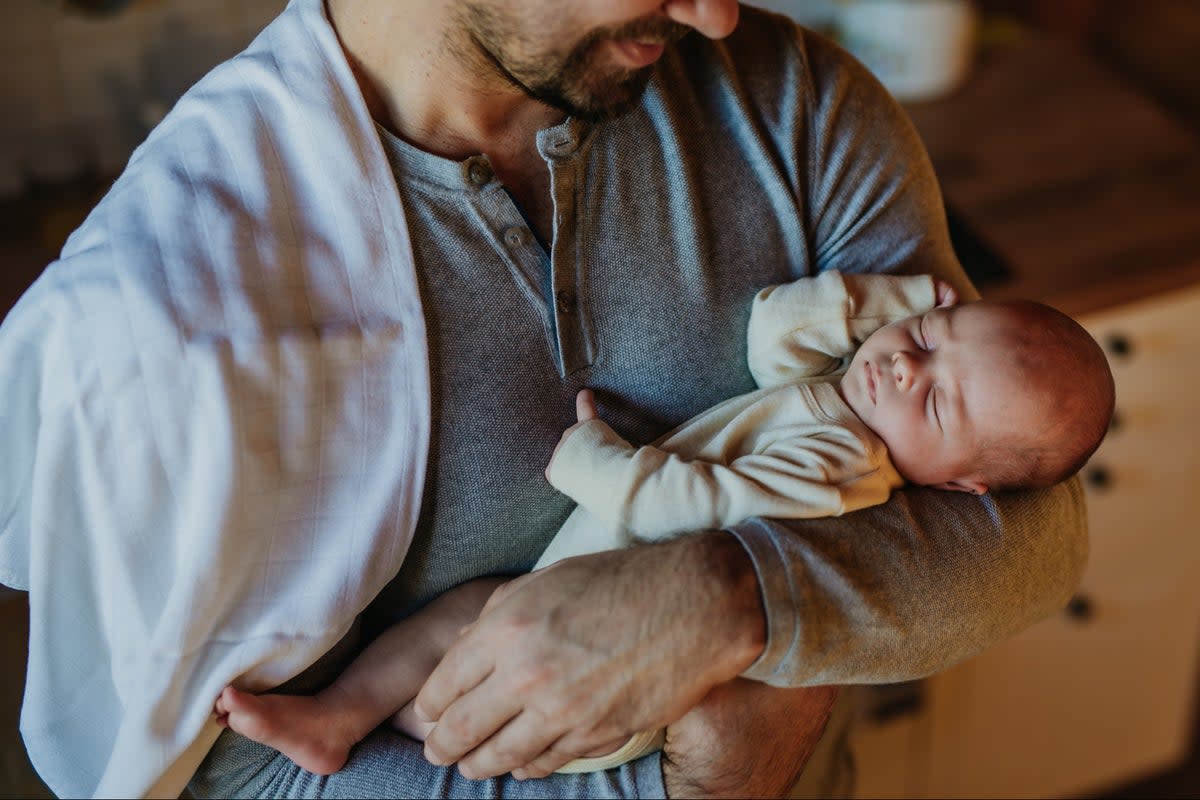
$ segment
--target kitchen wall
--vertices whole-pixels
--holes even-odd
[[[90,170],[104,174],[118,173],[137,143],[187,87],[215,64],[242,49],[264,25],[284,7],[286,0],[135,0],[113,14],[91,14],[76,10],[67,0],[4,0],[4,24],[0,26],[0,105],[5,123],[0,128],[0,200],[17,196],[32,183],[62,183]]]

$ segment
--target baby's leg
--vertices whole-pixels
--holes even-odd
[[[415,738],[423,738],[428,728],[414,718],[410,702],[464,627],[475,620],[490,594],[504,581],[489,578],[476,580],[449,591],[412,616],[392,626],[371,643],[330,686],[313,696],[269,694],[255,696],[227,686],[215,705],[218,722],[247,737],[278,750],[306,770],[318,774],[332,774],[343,766],[353,745],[394,714],[396,727]]]

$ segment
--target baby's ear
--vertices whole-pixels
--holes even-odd
[[[968,480],[957,480],[931,485],[931,488],[954,491],[965,492],[977,495],[982,495],[987,493],[988,487],[981,482]]]

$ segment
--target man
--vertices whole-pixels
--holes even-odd
[[[35,761],[61,793],[167,793],[209,753],[191,787],[200,795],[326,796],[656,796],[781,794],[796,777],[823,726],[834,691],[791,687],[912,678],[951,664],[1050,612],[1067,598],[1085,553],[1078,487],[985,500],[906,491],[880,510],[800,525],[758,520],[660,545],[585,557],[507,584],[428,680],[416,709],[436,724],[424,748],[383,730],[359,746],[342,772],[317,780],[264,748],[213,729],[206,709],[225,682],[263,690],[303,672],[289,687],[306,691],[342,666],[364,632],[351,623],[366,604],[365,635],[468,579],[527,570],[570,508],[540,478],[579,387],[594,387],[614,428],[646,442],[700,410],[751,387],[742,341],[751,298],[761,287],[825,269],[932,272],[970,291],[949,250],[935,182],[911,127],[879,86],[837,49],[781,21],[721,0],[625,0],[621,2],[298,0],[250,49],[199,84],[150,138],[105,201],[7,323],[0,356],[9,384],[42,387],[8,399],[4,419],[11,452],[0,579],[31,589],[35,633],[29,673],[53,672],[27,694],[24,731]],[[567,759],[612,748],[632,731],[670,723],[666,751],[605,774],[549,775]]]

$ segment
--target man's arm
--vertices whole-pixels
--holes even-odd
[[[669,798],[715,798],[784,797],[795,784],[826,728],[839,687],[809,687],[781,690],[756,681],[737,679],[714,688],[701,703],[670,729],[662,758],[662,773]],[[787,731],[786,735],[763,736],[762,731]],[[726,753],[736,752],[737,758],[727,758]]]
[[[1076,481],[1047,491],[980,498],[921,489],[848,518],[782,523],[756,519],[735,531],[747,550],[731,549],[727,533],[700,534],[667,543],[573,559],[513,582],[448,654],[417,698],[417,714],[438,723],[426,743],[426,755],[436,764],[458,764],[464,776],[479,778],[522,769],[530,777],[544,774],[618,737],[676,721],[714,687],[739,674],[780,686],[912,679],[951,665],[1043,617],[1064,603],[1087,555],[1080,523],[1082,494]],[[767,600],[767,643],[749,669],[737,666],[758,647],[759,583]],[[751,552],[759,582],[744,571],[745,552]]]
[[[919,488],[902,489],[890,502],[843,518],[787,523],[755,519],[732,530],[751,552],[762,587],[769,630],[765,652],[745,676],[782,686],[903,681],[925,676],[969,657],[1062,608],[1079,579],[1087,553],[1082,489],[1076,479],[1048,490],[976,496]]]

